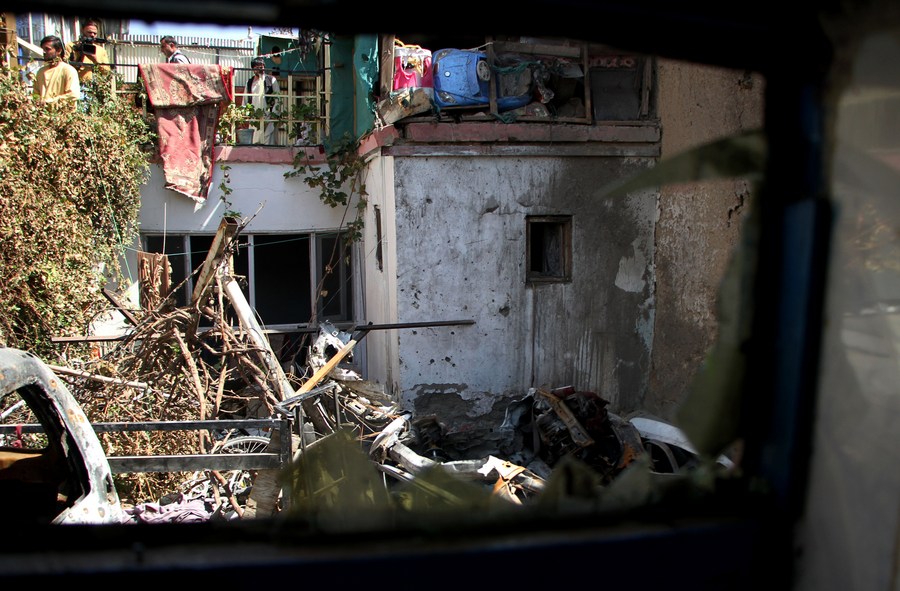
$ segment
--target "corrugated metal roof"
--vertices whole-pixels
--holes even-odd
[[[221,39],[202,37],[173,35],[179,46],[183,51],[185,46],[196,46],[216,48],[237,48],[254,50],[257,44],[256,39]],[[125,34],[123,35],[113,35],[114,39],[118,42],[127,43],[153,44],[158,45],[161,35],[143,35]]]
[[[252,40],[230,40],[195,37],[182,37],[174,36],[182,52],[195,64],[216,64],[235,68],[235,84],[243,86],[252,73],[249,62],[256,54],[256,42]],[[158,63],[163,62],[163,57],[159,50],[159,35],[118,35],[113,38],[114,42],[107,47],[117,72],[121,74],[126,82],[132,83],[137,81],[138,72],[137,64]]]

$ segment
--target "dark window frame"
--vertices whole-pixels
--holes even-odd
[[[539,216],[526,216],[526,283],[566,283],[572,281],[573,237],[573,215],[541,215]]]
[[[343,255],[336,264],[332,264],[339,274],[338,289],[334,289],[335,283],[331,282],[332,290],[339,293],[340,297],[327,303],[316,297],[327,261],[322,257],[330,257],[329,249],[322,248],[323,242],[345,235],[338,231],[325,231],[284,234],[263,232],[242,234],[240,238],[239,252],[235,259],[234,275],[247,278],[240,283],[250,305],[257,312],[267,327],[290,327],[307,324],[313,320],[310,302],[316,301],[316,317],[321,320],[342,321],[354,321],[355,300],[353,275],[354,257],[352,245],[345,241]],[[308,295],[298,307],[296,319],[279,318],[277,322],[268,322],[265,305],[258,302],[260,296],[267,297],[257,289],[266,285],[256,278],[257,268],[256,249],[283,241],[302,240],[307,242],[306,252],[309,260],[303,267],[309,274],[306,285]],[[161,252],[163,239],[172,269],[172,288],[181,290],[176,300],[176,305],[185,306],[192,292],[194,283],[193,271],[205,261],[206,253],[194,249],[194,242],[211,242],[213,235],[196,233],[163,234],[154,232],[141,233],[142,248],[147,252]],[[285,263],[285,272],[290,273],[290,267]],[[256,238],[260,238],[261,244],[257,244]],[[181,282],[187,276],[187,282]]]

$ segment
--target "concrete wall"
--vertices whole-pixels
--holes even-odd
[[[244,217],[254,216],[246,228],[245,232],[299,232],[311,230],[338,229],[341,224],[343,209],[331,209],[320,201],[318,191],[309,188],[301,178],[285,178],[284,173],[293,169],[289,164],[233,161],[220,161],[215,167],[209,195],[205,203],[199,205],[186,196],[164,188],[164,176],[160,166],[152,166],[150,180],[142,189],[142,205],[140,213],[141,231],[158,232],[166,229],[170,232],[214,233],[225,209],[237,211]],[[220,187],[225,175],[219,164],[227,165],[232,193],[224,197]]]
[[[363,320],[375,324],[394,324],[398,322],[397,298],[397,238],[394,220],[395,215],[394,188],[394,159],[389,156],[379,156],[371,160],[366,179],[367,190],[369,194],[364,229],[363,260],[365,280]],[[365,348],[367,379],[384,385],[386,393],[399,397],[400,387],[399,383],[397,330],[378,330],[369,332],[361,343]],[[377,233],[376,211],[381,219],[381,269],[377,263],[377,248],[379,240]]]
[[[401,401],[419,415],[436,414],[447,423],[450,434],[496,429],[509,402],[524,395],[530,386],[569,386],[600,393],[620,412],[640,408],[647,390],[654,318],[654,229],[657,217],[657,194],[651,191],[617,200],[600,198],[599,191],[610,183],[653,164],[653,158],[621,157],[482,156],[475,157],[437,156],[395,157],[397,293],[398,322],[421,322],[452,319],[474,319],[476,325],[398,331]],[[570,283],[530,286],[525,283],[526,220],[525,215],[573,215],[573,277]]]
[[[249,220],[244,233],[295,233],[340,229],[345,212],[343,208],[331,208],[321,202],[318,191],[308,187],[301,177],[285,178],[284,173],[292,170],[293,151],[289,149],[257,147],[217,147],[220,157],[215,165],[211,187],[206,202],[199,204],[185,196],[165,188],[164,174],[160,165],[152,165],[150,179],[142,189],[142,204],[139,217],[141,232],[182,234],[187,233],[214,235],[225,212],[230,210]],[[136,270],[136,253],[132,250],[127,253],[126,261],[130,270]],[[230,194],[226,196],[220,187],[228,173]],[[128,298],[137,303],[137,286],[132,283]],[[355,210],[352,204],[348,209],[351,215]],[[137,276],[133,273],[132,281],[137,282]],[[222,166],[230,167],[226,172]]]
[[[688,390],[690,383],[716,336],[716,297],[720,281],[738,237],[742,221],[750,205],[748,183],[738,180],[720,181],[663,186],[660,195],[660,219],[656,230],[657,308],[650,388],[644,410],[671,421]],[[763,79],[744,72],[663,60],[658,63],[658,109],[662,130],[662,159],[743,130],[761,128],[763,120]]]

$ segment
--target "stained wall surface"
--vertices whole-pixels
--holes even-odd
[[[716,300],[720,283],[730,256],[737,242],[742,223],[750,206],[750,185],[744,179],[721,180],[663,185],[660,190],[660,216],[655,238],[657,273],[656,322],[649,391],[643,411],[672,421],[717,333]],[[764,79],[751,73],[660,59],[658,63],[658,108],[662,131],[662,160],[736,133],[762,128]]]
[[[442,327],[399,332],[399,386],[402,402],[419,415],[435,414],[446,419],[449,432],[479,434],[501,424],[507,404],[524,396],[528,388],[570,386],[599,393],[621,412],[640,408],[647,390],[654,321],[654,229],[658,215],[656,192],[648,191],[618,199],[603,198],[603,189],[614,181],[652,165],[653,158],[504,156],[498,157],[421,156],[394,159],[398,322],[470,318],[476,325],[451,328]],[[572,215],[572,279],[568,282],[533,285],[526,282],[526,219],[530,215]]]

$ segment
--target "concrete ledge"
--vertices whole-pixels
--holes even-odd
[[[265,146],[220,145],[215,147],[215,156],[216,162],[232,162],[278,164],[292,164],[296,155],[305,153],[308,164],[320,164],[325,162],[325,154],[323,146],[295,147]]]
[[[399,131],[392,125],[390,125],[374,131],[363,138],[360,143],[359,154],[364,156],[382,147],[392,145],[400,136]]]
[[[661,146],[657,143],[592,142],[571,142],[565,143],[456,143],[439,144],[409,143],[383,147],[382,155],[400,157],[430,157],[435,156],[458,157],[510,156],[517,157],[617,157],[659,158]]]
[[[440,143],[465,142],[516,142],[520,143],[565,142],[660,142],[660,131],[658,123],[654,122],[643,124],[598,124],[592,125],[541,123],[466,122],[454,123],[416,122],[403,125],[402,137],[405,142]]]

